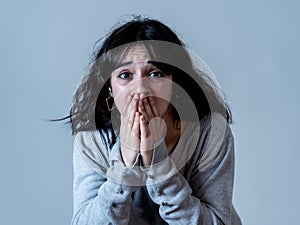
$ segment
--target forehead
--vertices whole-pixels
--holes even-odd
[[[146,48],[145,46],[137,45],[133,45],[132,47],[128,49],[128,50],[125,55],[124,53],[122,60],[121,58],[121,63],[132,62],[132,63],[144,61],[147,61],[151,59],[149,52]]]

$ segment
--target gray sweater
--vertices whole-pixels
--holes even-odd
[[[166,145],[163,140],[155,145],[152,160],[151,166],[147,168],[140,166],[140,156],[138,155],[133,167],[125,167],[121,159],[119,139],[111,150],[103,142],[98,131],[88,131],[76,133],[74,147],[74,181],[73,185],[74,205],[74,211],[72,225],[101,225],[112,224],[123,225],[127,224],[134,225],[155,224],[210,225],[225,224],[240,225],[241,221],[232,205],[232,199],[234,168],[234,141],[230,128],[222,116],[213,113],[210,119],[204,118],[199,124],[189,123],[185,128],[175,149],[171,154],[167,155]]]

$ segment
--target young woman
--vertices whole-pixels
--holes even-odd
[[[204,225],[215,224],[242,224],[232,205],[232,199],[234,168],[234,145],[233,138],[229,125],[232,116],[218,89],[193,55],[185,49],[183,43],[172,30],[159,21],[138,17],[114,29],[105,39],[96,53],[89,72],[83,79],[78,87],[74,97],[74,103],[69,116],[75,136],[74,151],[74,212],[72,225],[139,224],[200,224]]]

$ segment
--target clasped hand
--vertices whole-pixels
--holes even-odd
[[[121,154],[124,162],[126,166],[132,166],[138,154],[140,154],[142,158],[142,166],[150,166],[152,158],[153,152],[154,144],[158,142],[164,138],[166,133],[166,126],[164,120],[160,117],[159,112],[155,104],[154,97],[149,97],[141,99],[137,93],[133,95],[129,95],[127,99],[121,112],[120,140],[121,142]]]

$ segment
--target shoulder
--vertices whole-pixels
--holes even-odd
[[[226,120],[221,114],[217,113],[211,113],[210,115],[205,117],[200,121],[201,133],[202,137],[204,134],[206,142],[210,143],[213,142],[218,142],[218,143],[222,140],[227,139],[229,136],[232,137],[232,134],[231,129],[229,124]]]
[[[81,131],[77,133],[76,134],[74,140],[74,155],[76,155],[80,157],[91,167],[97,172],[101,174],[105,174],[106,170],[109,166],[109,153],[108,148],[105,143],[103,139],[101,137],[99,131],[95,130],[96,131]]]
[[[186,125],[181,137],[185,143],[190,141],[193,140],[197,140],[198,145],[205,144],[220,143],[220,141],[232,136],[232,134],[230,126],[224,117],[218,113],[210,113],[212,114],[206,116],[203,118],[198,122],[190,122]]]
[[[218,113],[212,113],[212,114],[203,118],[200,122],[199,128],[200,128],[199,136],[196,148],[190,162],[196,166],[202,171],[206,170],[208,167],[214,163],[220,162],[227,154],[231,154],[234,149],[234,141],[230,126],[224,117]]]
[[[76,144],[79,146],[89,148],[97,148],[102,151],[103,150],[104,150],[107,148],[105,143],[103,139],[102,140],[99,131],[95,130],[92,131],[81,131],[75,134],[74,140],[74,144]]]

